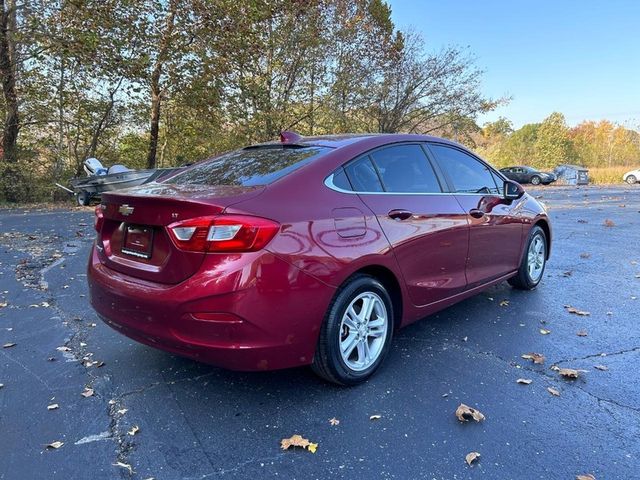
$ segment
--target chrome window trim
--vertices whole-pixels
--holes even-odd
[[[497,193],[493,194],[479,193],[435,192],[371,192],[361,191],[345,190],[336,186],[333,182],[334,173],[332,173],[324,180],[324,185],[332,190],[341,193],[359,195],[409,195],[430,196],[453,195],[476,196],[497,196],[501,198],[505,198],[503,194]]]

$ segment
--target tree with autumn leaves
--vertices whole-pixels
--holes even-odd
[[[487,123],[473,139],[479,152],[499,167],[511,165],[529,165],[544,169],[551,169],[560,164],[578,164],[588,167],[637,166],[640,162],[640,133],[605,120],[597,122],[585,121],[573,127],[568,127],[562,113],[554,112],[540,123],[527,124],[516,130],[507,119],[501,118],[494,122]]]
[[[482,72],[475,66],[472,54],[454,47],[426,46],[418,35],[398,30],[391,20],[391,9],[384,0],[99,0],[0,0],[0,72],[3,86],[0,113],[3,120],[0,198],[11,202],[50,196],[54,180],[63,181],[82,172],[82,163],[88,156],[98,156],[105,164],[122,163],[137,168],[174,165],[195,161],[251,142],[273,140],[282,129],[293,128],[304,134],[377,131],[384,132],[406,131],[421,132],[468,128],[477,115],[491,110],[501,101],[483,97],[480,87]]]
[[[508,122],[479,128],[476,119],[506,101],[482,95],[482,73],[468,49],[426,44],[419,35],[398,29],[391,19],[390,5],[381,0],[23,0],[0,0],[1,149],[0,168],[0,201],[49,199],[55,190],[54,184],[82,174],[82,161],[94,155],[108,165],[121,162],[133,168],[164,167],[192,162],[253,142],[273,140],[282,129],[294,129],[306,135],[352,132],[402,132],[431,133],[474,145],[497,163],[536,163],[543,167],[584,157],[586,162],[631,162],[637,150],[637,137],[618,126],[597,124],[569,130],[560,114],[512,132]]]

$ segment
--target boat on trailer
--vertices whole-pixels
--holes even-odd
[[[57,185],[71,193],[75,196],[78,205],[84,206],[89,205],[92,200],[97,198],[104,192],[123,189],[161,180],[166,178],[183,167],[136,170],[132,170],[123,165],[114,165],[108,168],[104,167],[98,159],[94,158],[89,158],[83,162],[83,167],[87,175],[87,178],[77,178],[70,180],[72,190],[58,184]]]

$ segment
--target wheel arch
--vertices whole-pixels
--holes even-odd
[[[356,270],[342,283],[345,284],[358,274],[370,275],[382,283],[387,290],[391,298],[392,302],[394,317],[394,328],[398,328],[402,324],[403,306],[403,299],[401,287],[398,279],[394,273],[388,268],[382,265],[369,265]]]
[[[538,226],[544,231],[547,241],[547,246],[546,259],[548,260],[550,256],[552,241],[552,237],[551,230],[549,222],[545,219],[541,218],[534,223],[533,227]]]

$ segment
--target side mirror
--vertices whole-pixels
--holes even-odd
[[[503,193],[505,199],[510,199],[512,200],[521,198],[525,194],[525,190],[520,184],[513,181],[508,180],[504,182]]]

